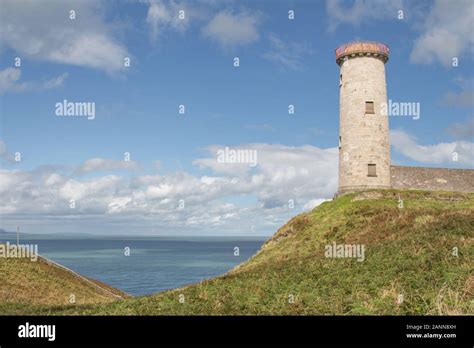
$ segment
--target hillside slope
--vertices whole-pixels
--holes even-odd
[[[164,314],[217,315],[258,314],[282,315],[311,314],[473,314],[474,282],[473,266],[474,254],[474,194],[388,190],[384,191],[370,191],[346,195],[325,203],[310,212],[298,215],[278,230],[254,257],[223,276],[198,284],[153,295],[97,305],[22,308],[28,313],[142,315]],[[365,253],[363,262],[353,258],[330,258],[325,256],[325,246],[336,244],[355,244],[364,247]],[[399,198],[404,202],[401,208]]]
[[[8,313],[10,307],[14,307],[18,304],[27,305],[54,305],[69,304],[72,299],[78,304],[88,304],[108,302],[129,297],[128,295],[118,290],[94,280],[82,276],[40,257],[34,262],[26,258],[6,258],[0,257],[0,314]]]

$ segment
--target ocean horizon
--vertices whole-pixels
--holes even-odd
[[[38,254],[63,265],[83,275],[100,281],[134,296],[143,296],[195,283],[221,275],[253,256],[268,237],[204,236],[200,237],[190,236],[93,236],[78,235],[65,237],[57,235],[20,235],[20,244],[38,244]],[[0,236],[0,241],[17,242],[13,234]]]

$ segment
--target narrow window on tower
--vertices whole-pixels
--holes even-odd
[[[368,164],[368,176],[370,177],[374,177],[378,176],[376,174],[376,164]]]
[[[343,86],[342,85],[342,74],[340,74],[339,87]]]
[[[372,114],[376,113],[374,111],[374,102],[372,101],[366,101],[365,109],[365,113],[368,114]]]
[[[341,149],[341,136],[339,136],[339,149]]]

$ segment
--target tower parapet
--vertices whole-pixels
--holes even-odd
[[[389,47],[383,43],[375,42],[369,42],[365,41],[361,42],[353,42],[342,45],[335,49],[336,61],[339,66],[344,62],[342,61],[352,58],[360,57],[365,56],[377,58],[381,60],[385,63],[388,61],[389,53]]]

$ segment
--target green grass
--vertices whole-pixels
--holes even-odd
[[[77,304],[94,304],[115,301],[117,296],[125,298],[130,296],[118,290],[94,280],[79,276],[65,269],[50,263],[40,257],[35,261],[25,258],[6,258],[0,257],[0,314],[6,314],[14,312],[20,312],[36,305],[50,306],[61,304],[70,304],[72,300]]]
[[[0,312],[12,314],[137,315],[248,315],[258,314],[281,315],[338,314],[346,315],[363,314],[384,314],[393,315],[416,314],[430,315],[443,314],[473,314],[474,280],[473,270],[474,250],[474,194],[420,191],[375,190],[342,196],[332,201],[324,203],[310,212],[296,216],[277,231],[254,257],[222,276],[202,283],[149,296],[134,298],[102,304],[84,305],[39,306],[18,304],[0,305]],[[361,244],[365,246],[365,260],[361,263],[354,259],[325,258],[324,246],[333,242],[340,244]],[[453,247],[458,248],[458,257],[453,255]],[[398,207],[399,198],[403,199],[403,208]],[[184,303],[180,303],[180,295],[184,295]]]

